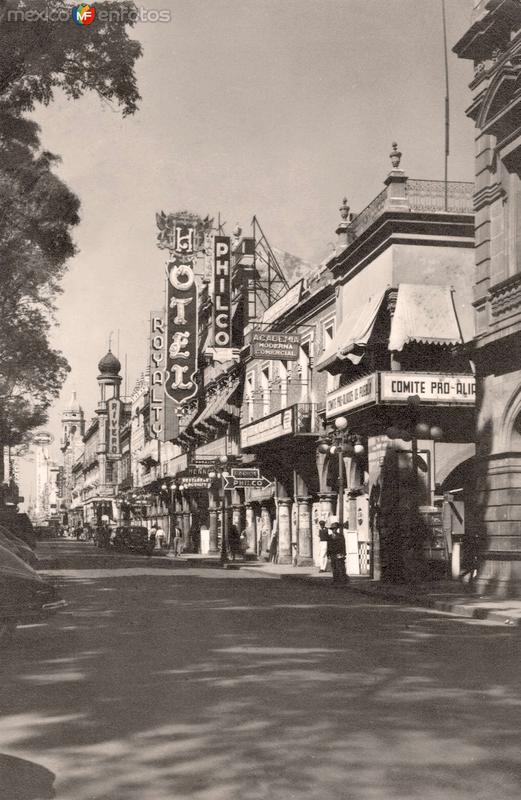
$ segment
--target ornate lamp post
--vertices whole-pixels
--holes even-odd
[[[227,519],[227,496],[225,486],[225,478],[229,475],[225,468],[228,462],[228,455],[221,455],[216,462],[216,469],[209,472],[209,478],[213,480],[217,478],[221,478],[222,502],[222,520],[221,543],[220,560],[222,567],[228,562],[227,544],[228,540]]]
[[[345,456],[350,457],[363,454],[365,449],[357,435],[349,431],[346,417],[338,417],[335,421],[335,431],[317,446],[320,453],[338,456],[338,494],[337,515],[339,522],[340,528],[343,528],[344,522],[344,468],[343,459]]]

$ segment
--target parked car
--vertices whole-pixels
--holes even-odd
[[[60,609],[66,606],[66,602],[60,598],[54,586],[40,577],[36,571],[6,548],[0,545],[0,640],[5,640],[14,630],[18,624],[25,624],[43,621]]]
[[[116,550],[145,553],[150,553],[153,546],[149,541],[148,532],[147,528],[142,526],[120,526],[116,528],[113,540],[113,546]]]
[[[20,539],[24,541],[27,545],[33,549],[36,547],[36,538],[33,526],[27,514],[13,511],[1,515],[0,520],[0,524],[6,527]]]
[[[12,552],[36,570],[38,563],[38,558],[32,549],[28,545],[13,534],[5,527],[0,524],[0,544]]]

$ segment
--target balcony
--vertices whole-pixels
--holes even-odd
[[[422,180],[407,178],[405,183],[406,201],[410,212],[474,214],[473,201],[474,184],[470,182],[447,182],[447,207],[445,211],[445,181]],[[389,187],[386,187],[354,219],[348,227],[349,241],[355,240],[379,218],[387,208]]]

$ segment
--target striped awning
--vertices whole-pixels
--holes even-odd
[[[461,331],[453,300],[453,291],[450,286],[437,285],[399,284],[396,307],[392,320],[388,347],[390,351],[401,351],[405,345],[414,342],[428,344],[455,345],[463,342]]]
[[[316,367],[318,371],[326,370],[334,372],[342,368],[342,363],[347,359],[353,364],[358,364],[363,357],[380,309],[388,288],[374,295],[361,311],[352,315],[347,314],[338,329],[333,340],[318,362]]]

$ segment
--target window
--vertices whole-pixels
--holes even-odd
[[[327,350],[329,346],[332,342],[334,338],[335,332],[335,319],[331,318],[323,322],[322,349],[323,351]]]
[[[246,374],[245,390],[246,410],[246,422],[248,423],[253,421],[254,417],[254,402],[255,380],[255,374],[253,371]]]
[[[270,412],[271,377],[271,366],[269,364],[263,366],[261,373],[262,410],[262,415],[266,417]]]

